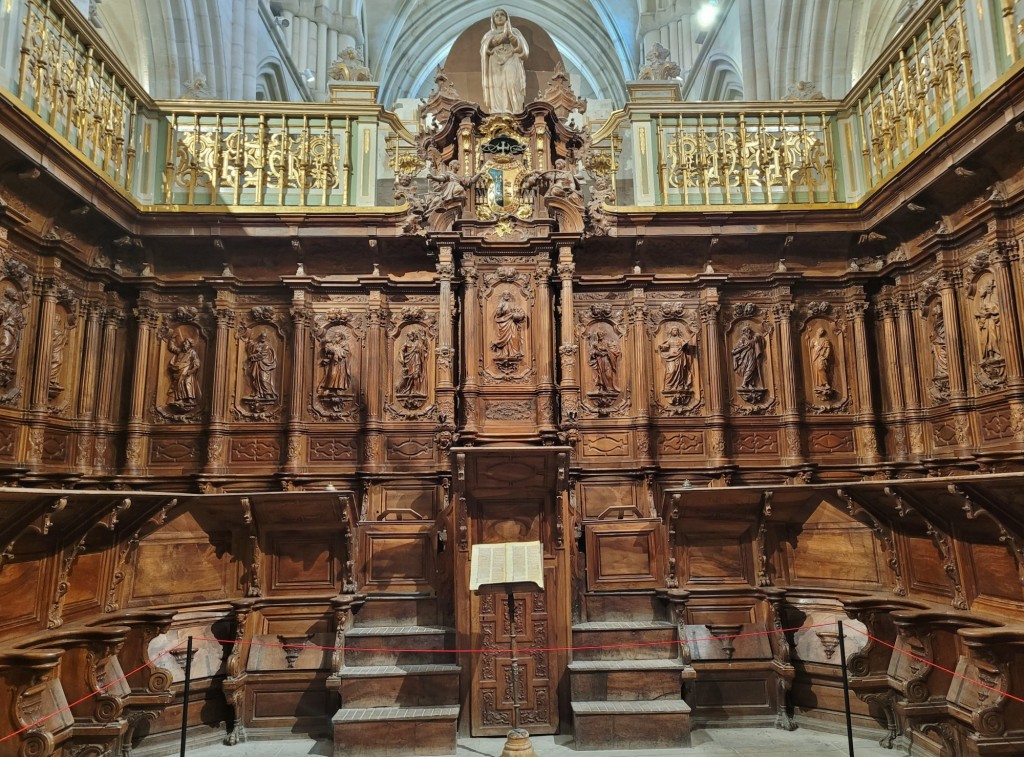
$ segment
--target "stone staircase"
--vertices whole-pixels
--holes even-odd
[[[588,619],[573,625],[573,645],[576,649],[569,667],[571,697],[576,749],[650,749],[690,746],[690,708],[682,698],[683,680],[693,678],[693,670],[680,657],[677,627],[660,613],[656,600],[648,595],[619,595],[615,597],[588,597]],[[626,644],[641,644],[646,646],[615,647]]]
[[[453,755],[456,751],[456,730],[459,713],[459,666],[454,663],[454,629],[439,624],[434,600],[419,598],[370,597],[354,617],[354,625],[345,632],[344,646],[348,647],[337,677],[341,707],[332,719],[335,756],[396,757],[400,755]]]

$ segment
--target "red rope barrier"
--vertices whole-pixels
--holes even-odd
[[[180,642],[129,672],[82,697],[47,715],[19,729],[0,738],[0,743],[31,729],[44,722],[99,694],[143,669],[173,651],[184,642]]]
[[[221,644],[259,646],[281,648],[308,648],[329,651],[353,651],[366,652],[480,654],[502,650],[488,649],[408,649],[328,646],[307,644],[301,645],[251,641],[241,641],[233,639],[218,639],[214,637],[193,637],[193,640],[215,642]],[[129,672],[71,703],[19,729],[0,738],[0,743],[23,733],[89,699],[103,692],[172,652],[186,642],[180,641],[173,646]],[[853,626],[846,626],[869,639],[939,670],[1023,704],[1024,698],[1018,697],[977,680],[963,675],[893,645]],[[635,648],[682,643],[681,638],[669,641],[643,642],[603,645],[589,645],[573,647],[552,647],[520,649],[524,653],[559,652],[589,650]],[[759,636],[778,633],[787,633],[829,626],[834,623],[821,623],[813,625],[690,639],[685,640],[690,643]]]
[[[901,654],[905,655],[948,674],[992,691],[1017,702],[1024,703],[1024,699],[986,684],[981,681],[965,676],[905,650],[898,648],[892,644],[888,643],[854,627],[848,626],[853,630],[868,638],[885,646]]]
[[[279,648],[298,648],[335,651],[406,653],[417,653],[480,654],[502,651],[502,648],[488,649],[479,648],[471,649],[409,649],[385,647],[342,647],[308,644],[287,644],[266,642],[230,640],[195,636],[194,640],[214,642],[225,644],[233,644]],[[517,648],[518,653],[531,653],[633,648],[679,644],[684,640],[677,639],[668,641],[635,642],[607,645],[594,645],[559,647],[529,648]],[[689,642],[716,641],[721,640],[790,632],[833,625],[831,622],[814,625],[691,639],[685,639]]]

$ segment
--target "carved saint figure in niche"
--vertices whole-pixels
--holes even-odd
[[[20,337],[25,324],[24,314],[17,292],[10,288],[6,288],[3,293],[3,297],[0,301],[0,386],[7,387],[14,378],[14,362],[20,342]]]
[[[592,340],[589,353],[589,365],[593,368],[595,391],[600,394],[618,394],[617,380],[618,366],[621,353],[620,348],[608,339],[602,331],[597,331]]]
[[[61,394],[65,390],[60,381],[60,376],[65,358],[65,351],[68,334],[60,315],[56,315],[54,323],[54,327],[51,333],[50,359],[48,385],[48,394],[51,399]]]
[[[168,342],[168,350],[173,354],[167,366],[171,381],[170,392],[173,399],[173,404],[183,408],[190,408],[196,405],[200,396],[198,382],[198,375],[201,363],[197,351],[191,338],[185,337],[178,344],[173,336]]]
[[[990,362],[1002,359],[999,347],[1000,311],[995,282],[990,280],[981,289],[976,299],[976,308],[975,317],[982,357],[982,362]]]
[[[324,394],[336,395],[348,390],[351,382],[349,363],[351,352],[347,337],[343,331],[337,330],[326,335],[321,344],[321,364],[325,370],[323,379],[321,383],[321,389]]]
[[[484,107],[490,113],[520,113],[524,108],[526,81],[523,61],[529,54],[529,47],[523,35],[512,25],[506,10],[499,8],[493,12],[491,19],[491,29],[483,35],[480,49]]]
[[[672,326],[669,331],[667,336],[657,347],[663,361],[665,370],[664,387],[666,393],[676,393],[689,392],[692,386],[692,375],[693,359],[692,350],[695,340],[695,335],[691,334],[690,339],[684,339],[680,326]]]
[[[246,348],[247,368],[247,375],[253,395],[253,399],[261,401],[275,401],[278,397],[274,383],[274,373],[278,365],[276,353],[269,341],[265,332],[261,332],[257,338],[249,341]]]
[[[399,358],[401,365],[401,376],[396,389],[396,394],[401,396],[426,397],[426,369],[428,354],[428,346],[422,330],[412,328],[407,334],[405,342],[400,351]]]
[[[522,333],[525,326],[526,316],[525,310],[516,303],[511,292],[506,291],[501,296],[493,317],[495,324],[495,331],[496,337],[491,343],[491,349],[495,354],[497,361],[517,361],[522,358]]]
[[[460,164],[458,160],[451,160],[447,167],[441,165],[440,170],[432,169],[428,171],[428,177],[434,186],[426,196],[426,201],[423,213],[428,214],[444,207],[452,202],[458,202],[460,206],[465,204],[467,195],[466,190],[477,182],[482,174],[478,173],[470,177],[460,176]]]
[[[933,379],[943,379],[948,377],[948,354],[946,340],[946,332],[943,314],[940,307],[936,307],[932,330],[930,338],[930,346],[933,362]]]
[[[834,346],[824,328],[819,328],[810,342],[809,347],[811,362],[811,370],[814,394],[827,399],[832,397],[835,393],[833,385],[835,362],[835,353]]]
[[[765,345],[764,337],[754,331],[748,324],[741,328],[739,337],[736,341],[731,351],[734,372],[740,377],[740,385],[738,391],[741,397],[748,401],[759,401],[763,396],[765,391],[761,367],[764,357]]]

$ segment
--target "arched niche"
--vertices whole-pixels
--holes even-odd
[[[470,26],[456,39],[443,65],[445,72],[452,81],[462,98],[470,102],[483,103],[480,44],[484,35],[490,28],[490,16],[488,15]],[[534,22],[511,15],[512,26],[522,34],[529,48],[529,54],[524,63],[526,78],[525,103],[529,103],[537,99],[555,70],[556,65],[564,62],[549,34]]]

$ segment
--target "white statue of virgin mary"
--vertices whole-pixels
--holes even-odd
[[[529,48],[522,34],[512,26],[507,12],[500,7],[492,13],[490,30],[483,36],[481,44],[481,60],[484,108],[491,113],[520,113],[524,107],[526,83],[523,61],[529,54]]]

